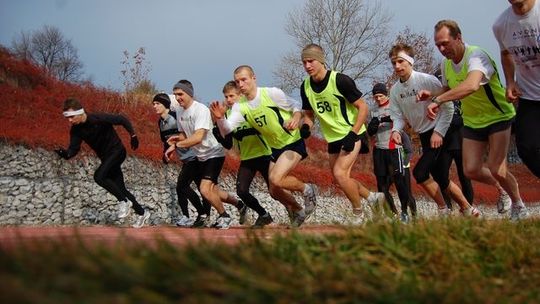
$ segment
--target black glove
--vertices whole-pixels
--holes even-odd
[[[389,115],[387,116],[381,117],[380,122],[392,122],[392,120],[390,116]]]
[[[309,137],[310,137],[311,133],[309,125],[304,123],[301,127],[300,130],[300,132],[301,138],[305,139]]]
[[[131,147],[134,151],[135,150],[139,147],[139,141],[136,135],[135,134],[131,136],[131,142],[130,140]]]
[[[370,136],[376,134],[379,126],[380,122],[378,118],[379,117],[373,117],[369,123],[367,129],[367,131]]]
[[[355,144],[358,139],[358,135],[352,131],[348,131],[350,132],[342,139],[342,150],[349,152],[353,151]]]
[[[255,135],[259,135],[260,134],[256,129],[252,128],[244,128],[240,129],[237,129],[237,130],[233,132],[233,137],[239,141],[242,141],[243,138],[249,136]]]
[[[57,149],[53,151],[55,152],[62,158],[67,160],[69,158],[68,155],[67,151],[65,149],[59,148],[61,149]]]
[[[358,135],[359,139],[360,139],[361,145],[359,152],[359,154],[365,154],[369,153],[369,138],[367,132],[361,133],[363,134]]]

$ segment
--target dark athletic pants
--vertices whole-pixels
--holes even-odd
[[[264,156],[241,161],[239,170],[237,175],[236,186],[237,194],[243,202],[260,216],[264,215],[266,211],[260,204],[259,202],[249,191],[250,186],[257,172],[260,172],[268,187],[268,175],[270,160],[270,156]]]
[[[515,127],[516,144],[519,156],[532,173],[537,177],[540,178],[540,136],[537,134],[540,129],[540,101],[529,100],[520,98],[516,116]]]
[[[183,162],[182,168],[178,176],[176,189],[178,198],[178,202],[180,206],[183,215],[189,217],[188,199],[197,210],[198,215],[207,214],[205,215],[210,215],[211,205],[207,200],[203,198],[202,205],[198,194],[191,188],[190,184],[193,182],[198,186],[201,180],[198,160]]]
[[[433,130],[431,130],[426,132],[419,134],[422,148],[422,154],[415,167],[413,170],[413,175],[415,178],[416,182],[420,184],[428,180],[430,174],[438,184],[442,191],[445,191],[449,185],[449,170],[451,163],[451,158],[444,144],[447,141],[443,139],[443,144],[441,147],[434,149],[430,147],[430,140]]]
[[[474,198],[474,193],[471,180],[465,176],[464,172],[463,163],[462,149],[463,133],[463,125],[454,125],[454,124],[450,126],[444,139],[447,143],[446,147],[451,161],[455,162],[457,172],[463,195],[472,206]],[[449,195],[445,192],[443,192],[443,196],[448,207],[452,209],[451,199]]]
[[[395,183],[396,188],[401,204],[401,211],[407,215],[407,208],[410,204],[411,208],[411,212],[414,216],[416,213],[416,202],[412,199],[412,194],[410,190],[410,173],[408,168],[403,168],[403,163],[399,155],[400,151],[396,150],[383,149],[375,148],[373,151],[374,165],[374,169],[376,177],[378,191],[384,193],[387,201],[393,213],[397,215],[397,210],[392,196],[389,191],[392,183]]]
[[[117,198],[120,201],[126,201],[127,198],[133,203],[132,207],[137,214],[140,215],[144,214],[144,210],[140,204],[136,200],[133,194],[129,192],[126,188],[121,166],[126,157],[126,150],[122,148],[111,153],[102,159],[100,165],[94,173],[94,178],[95,182]]]

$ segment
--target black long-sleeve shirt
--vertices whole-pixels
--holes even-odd
[[[82,141],[87,143],[95,152],[100,159],[104,159],[107,155],[119,150],[126,149],[113,126],[116,125],[122,125],[130,135],[135,135],[134,130],[132,125],[128,119],[122,115],[99,113],[87,113],[87,120],[83,123],[71,126],[70,137],[70,143],[67,152],[68,159],[74,156],[79,152]]]

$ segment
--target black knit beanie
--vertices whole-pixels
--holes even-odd
[[[378,94],[388,95],[387,89],[385,84],[381,83],[377,83],[373,86],[372,93],[373,95]]]
[[[168,95],[164,93],[160,93],[156,95],[155,95],[153,99],[153,101],[159,102],[159,103],[163,104],[165,108],[170,109],[170,105],[171,103],[170,99]]]

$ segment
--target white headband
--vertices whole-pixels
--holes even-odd
[[[78,110],[68,111],[64,111],[63,113],[64,117],[68,117],[84,114],[85,112],[83,108],[82,108]]]
[[[407,61],[412,65],[414,64],[414,59],[403,51],[400,51],[397,55],[397,57],[399,57]]]

